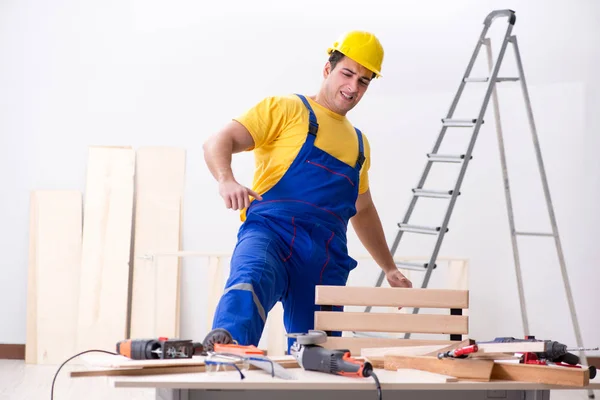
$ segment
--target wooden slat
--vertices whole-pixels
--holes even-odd
[[[142,147],[136,153],[136,206],[134,240],[134,262],[132,288],[131,327],[130,337],[138,338],[164,336],[169,337],[179,337],[179,306],[180,258],[173,256],[158,256],[153,260],[142,259],[144,255],[166,252],[176,252],[181,250],[181,228],[182,202],[185,179],[185,149],[162,147]]]
[[[511,342],[507,343],[478,343],[478,353],[482,354],[491,353],[509,353],[542,352],[546,352],[546,346],[544,342]]]
[[[29,228],[29,249],[27,293],[26,337],[25,362],[29,364],[37,364],[37,276],[36,272],[37,268],[37,214],[37,198],[34,192],[30,192]]]
[[[321,311],[315,313],[315,329],[327,331],[353,331],[376,332],[396,332],[448,334],[464,334],[468,333],[468,316],[462,316],[411,314],[375,313],[351,312],[335,312]]]
[[[383,359],[384,355],[394,355],[417,356],[424,356],[430,354],[435,354],[435,355],[443,349],[450,346],[442,344],[437,345],[410,346],[394,347],[370,348],[364,348],[360,351],[362,356],[370,360],[379,358]]]
[[[411,356],[400,356],[386,355],[384,367],[387,370],[391,370],[395,371],[401,368],[415,369],[425,371],[451,376],[461,379],[467,379],[479,381],[490,381],[494,364],[492,360],[453,359],[437,359],[437,357]]]
[[[207,329],[212,329],[213,321],[215,312],[224,289],[223,270],[223,264],[221,258],[217,256],[208,257],[208,266],[206,283],[207,299],[207,314],[206,325]]]
[[[107,147],[89,147],[85,197],[78,321],[77,350],[98,349],[114,351],[116,343],[127,336],[127,320],[129,288],[131,236],[132,230],[135,154],[131,148]]]
[[[350,351],[353,356],[360,356],[363,348],[388,347],[413,346],[440,345],[450,345],[455,342],[448,340],[431,340],[411,339],[389,338],[376,338],[354,337],[328,337],[327,341],[320,346],[330,349],[346,349]]]
[[[398,374],[394,378],[394,382],[421,383],[439,383],[458,382],[458,379],[455,377],[425,371],[421,371],[412,369],[397,369]]]
[[[456,341],[450,345],[444,344],[434,344],[411,346],[401,346],[373,348],[363,348],[361,351],[361,355],[369,360],[373,365],[375,367],[383,368],[384,358],[387,355],[423,356],[432,356],[437,357],[438,353],[443,352],[470,345],[475,341],[471,339],[460,341]]]
[[[55,364],[63,361],[74,353],[76,337],[79,269],[81,253],[82,213],[82,194],[77,191],[49,191],[44,190],[31,192],[32,222],[30,237],[31,265],[29,273],[34,275],[35,284],[29,296],[28,313],[29,322],[27,348],[27,363]]]
[[[197,366],[188,366],[168,367],[146,368],[122,369],[99,369],[75,371],[70,371],[70,376],[73,378],[99,376],[139,376],[162,375],[172,374],[195,373],[200,373],[205,372],[205,365],[199,365]]]
[[[581,387],[589,385],[589,368],[577,368],[543,365],[528,365],[513,363],[506,363],[496,362],[492,372],[492,379],[532,382],[554,385]]]
[[[362,306],[416,307],[423,308],[453,308],[464,309],[468,308],[468,290],[403,288],[361,287],[338,286],[316,286],[316,304],[321,305]]]

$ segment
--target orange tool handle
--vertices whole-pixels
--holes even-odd
[[[240,355],[264,355],[264,352],[253,345],[249,345],[245,346],[244,345],[228,344],[220,344],[214,343],[214,351],[217,353],[230,353]]]
[[[338,364],[339,370],[339,374],[345,376],[352,376],[363,377],[364,367],[365,367],[365,363],[355,359],[351,357],[351,352],[346,352],[342,358],[342,362]]]

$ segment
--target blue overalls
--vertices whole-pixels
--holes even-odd
[[[348,221],[356,212],[355,205],[358,195],[359,174],[364,160],[362,133],[357,129],[359,153],[355,166],[350,166],[313,145],[319,128],[316,117],[305,96],[299,95],[308,110],[310,123],[306,141],[284,176],[262,196],[264,200],[252,202],[246,213],[246,219],[238,233],[238,241],[232,256],[229,276],[224,292],[216,309],[212,328],[225,328],[242,345],[259,344],[268,313],[277,301],[281,301],[284,309],[284,324],[288,333],[305,333],[314,327],[314,312],[320,309],[315,304],[315,285],[345,285],[350,271],[356,267],[357,262],[348,255],[346,235]],[[290,337],[288,346],[294,341]]]

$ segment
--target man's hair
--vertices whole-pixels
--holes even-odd
[[[334,50],[329,57],[328,61],[330,62],[332,71],[334,70],[338,62],[342,60],[345,56],[345,55],[337,50]],[[372,75],[372,79],[373,79],[377,76],[374,72]]]

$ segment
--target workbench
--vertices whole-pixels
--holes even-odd
[[[246,378],[241,381],[238,371],[230,371],[214,373],[196,373],[136,376],[117,376],[108,378],[110,383],[117,388],[156,388],[156,400],[217,400],[237,398],[247,400],[318,400],[331,399],[338,396],[345,400],[378,399],[374,378],[358,378],[337,376],[295,368],[286,370],[296,379],[288,380],[272,377],[263,371],[257,370],[244,371]],[[469,381],[447,382],[435,382],[424,373],[420,376],[419,371],[411,370],[406,372],[377,369],[376,373],[381,383],[383,399],[418,400],[482,400],[493,399],[516,400],[550,400],[550,390],[581,390],[585,392],[589,389],[600,390],[600,381],[596,380],[585,388],[579,388],[522,382],[508,381],[473,382]]]

